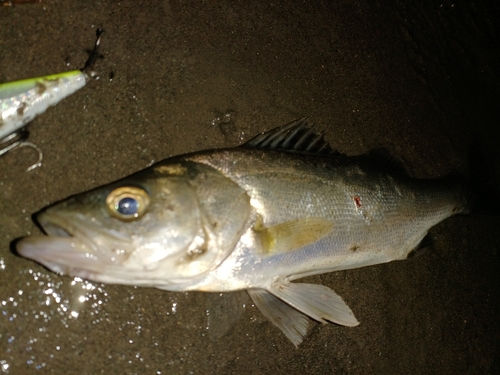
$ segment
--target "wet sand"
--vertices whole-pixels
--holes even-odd
[[[391,1],[376,5],[368,1],[209,2],[143,1],[46,1],[36,4],[0,8],[0,83],[81,68],[93,43],[96,27],[105,28],[97,69],[100,77],[29,124],[30,140],[44,150],[44,166],[26,174],[25,169],[36,160],[36,154],[27,147],[0,158],[0,370],[12,374],[500,374],[499,274],[499,217],[465,216],[451,218],[431,230],[435,241],[432,250],[416,259],[312,277],[308,281],[330,286],[349,304],[361,324],[355,328],[316,324],[298,350],[245,297],[163,292],[159,290],[97,284],[58,276],[12,252],[12,240],[38,231],[30,216],[50,203],[130,174],[164,158],[196,150],[237,145],[256,134],[308,114],[336,149],[351,156],[384,146],[400,157],[414,176],[432,178],[468,171],[467,154],[472,142],[479,145],[498,175],[500,163],[500,133],[498,24],[499,6],[483,0],[473,4]],[[487,207],[495,197],[484,196],[479,203]]]

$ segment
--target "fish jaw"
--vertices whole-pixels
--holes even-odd
[[[17,243],[16,248],[19,255],[36,261],[55,273],[68,275],[94,281],[117,283],[117,275],[110,277],[114,268],[116,269],[119,263],[124,261],[127,256],[131,251],[130,246],[125,239],[115,235],[111,242],[108,238],[104,243],[103,236],[96,228],[90,229],[81,224],[73,217],[71,221],[66,217],[48,210],[38,216],[37,220],[47,236],[27,237]],[[121,250],[112,252],[113,256],[108,255],[109,251],[104,248],[110,246]]]
[[[21,240],[17,245],[17,250],[20,255],[38,262],[52,271],[59,274],[66,274],[87,279],[93,279],[92,275],[96,273],[102,269],[102,264],[91,249],[88,248],[85,243],[73,237],[60,237],[46,236],[44,237],[28,237]]]
[[[151,286],[157,286],[162,283],[155,282],[156,270],[152,270],[145,267],[141,267],[127,268],[108,257],[103,256],[84,240],[74,237],[52,236],[40,236],[38,237],[27,237],[18,242],[16,246],[17,252],[22,256],[41,264],[50,270],[56,273],[98,282],[113,284]]]

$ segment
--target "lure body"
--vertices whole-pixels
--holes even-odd
[[[79,70],[72,71],[40,77],[0,84],[0,140],[19,130],[38,115],[46,111],[48,107],[55,105],[60,101],[85,86],[88,78],[86,74]]]

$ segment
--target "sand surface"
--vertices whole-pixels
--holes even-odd
[[[435,178],[451,173],[468,173],[467,153],[472,143],[478,144],[498,174],[500,163],[500,102],[499,5],[492,1],[318,1],[79,1],[45,0],[41,3],[0,8],[0,83],[81,68],[93,43],[96,28],[104,28],[101,55],[96,67],[100,77],[29,124],[30,140],[44,150],[44,166],[28,173],[24,170],[36,160],[36,152],[25,147],[0,158],[0,370],[11,374],[500,374],[499,265],[499,217],[465,216],[451,218],[433,228],[434,249],[416,259],[313,277],[308,280],[332,287],[350,306],[361,323],[357,328],[315,324],[309,336],[297,350],[245,297],[162,292],[158,290],[99,284],[58,276],[12,252],[13,239],[40,232],[30,216],[52,202],[128,175],[166,157],[196,150],[237,145],[255,134],[307,115],[325,132],[333,147],[351,156],[384,146],[403,159],[413,176]],[[497,196],[481,196],[479,204],[487,208]]]

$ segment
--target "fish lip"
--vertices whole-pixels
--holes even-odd
[[[71,237],[83,243],[95,252],[97,252],[97,247],[92,238],[91,234],[89,232],[82,229],[82,225],[72,224],[74,222],[78,223],[78,220],[65,218],[63,215],[60,215],[47,211],[40,214],[36,219],[39,225],[46,234],[50,237]]]
[[[130,238],[123,236],[116,232],[105,228],[93,223],[93,218],[83,216],[79,214],[69,216],[65,212],[51,211],[50,209],[41,213],[36,217],[36,221],[44,232],[50,237],[71,237],[81,242],[94,251],[96,255],[101,254],[106,250],[112,251],[113,247],[132,251]]]
[[[104,232],[96,225],[87,225],[91,218],[75,215],[68,216],[65,212],[54,212],[49,209],[37,215],[35,220],[46,236],[28,237],[20,241],[16,247],[19,254],[42,264],[54,272],[62,274],[68,274],[81,277],[77,274],[98,272],[99,268],[114,264],[112,257],[108,256],[107,251],[115,247],[125,249],[126,245],[123,239],[111,233]],[[105,237],[106,241],[101,240]]]

